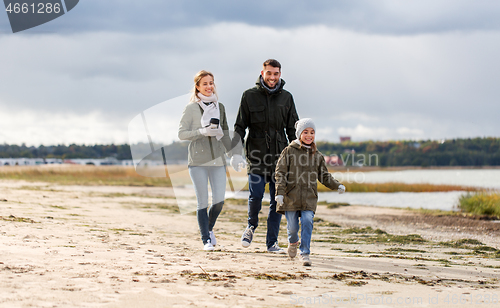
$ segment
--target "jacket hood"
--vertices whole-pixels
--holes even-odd
[[[301,149],[302,147],[301,145],[296,142],[295,143],[295,139],[294,141],[290,142],[290,146],[295,148],[297,149]]]
[[[261,85],[260,80],[261,76],[260,74],[255,83],[258,88],[263,91],[266,91],[266,89]],[[282,90],[285,84],[286,83],[284,79],[280,78],[281,80],[281,82],[279,90]]]
[[[308,152],[310,149],[307,148],[302,146],[297,139],[296,139],[291,142],[290,142],[289,146],[294,148],[302,150]]]

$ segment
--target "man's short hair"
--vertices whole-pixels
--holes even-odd
[[[281,65],[277,60],[273,59],[269,59],[267,60],[263,63],[263,67],[266,67],[267,65],[271,65],[270,66],[279,68],[281,71]]]

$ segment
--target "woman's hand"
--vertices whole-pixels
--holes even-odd
[[[204,128],[200,128],[199,131],[201,134],[208,137],[213,136],[211,137],[216,136],[217,132],[217,130],[215,129],[211,129],[210,127],[206,127]]]

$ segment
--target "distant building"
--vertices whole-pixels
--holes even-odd
[[[340,136],[340,142],[342,143],[346,142],[350,142],[351,141],[351,137],[349,136]]]
[[[105,165],[117,165],[122,164],[116,158],[112,157],[106,157],[108,158],[100,159],[90,159],[92,158],[86,159],[65,159],[64,162],[65,164],[69,164],[90,165],[100,166]]]
[[[62,159],[50,158],[45,159],[41,158],[0,158],[0,165],[3,166],[31,166],[47,164],[61,164],[63,163]]]
[[[77,158],[71,159],[49,158],[0,158],[0,166],[32,166],[50,164],[63,164],[84,165],[103,166],[110,165],[133,166],[160,166],[164,165],[163,160],[150,160],[146,159],[138,161],[130,160],[119,160],[113,157],[109,157],[105,158]],[[187,165],[189,161],[185,160],[167,160],[167,165]],[[227,160],[227,164],[229,164],[229,160]]]
[[[138,161],[130,160],[122,160],[121,163],[122,166],[160,166],[164,165],[164,162],[159,160],[142,160]]]
[[[344,164],[341,157],[340,157],[336,155],[331,155],[333,156],[324,156],[325,162],[327,166],[343,166]]]
[[[45,158],[44,160],[43,158],[44,164],[62,164],[63,162],[63,160],[59,158]]]

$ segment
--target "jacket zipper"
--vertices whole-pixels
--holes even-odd
[[[270,94],[266,92],[267,94],[267,98],[266,115],[266,128],[269,128],[269,119],[270,113],[269,115],[270,109]],[[267,130],[265,132],[266,145],[269,150],[270,148],[271,138]]]

